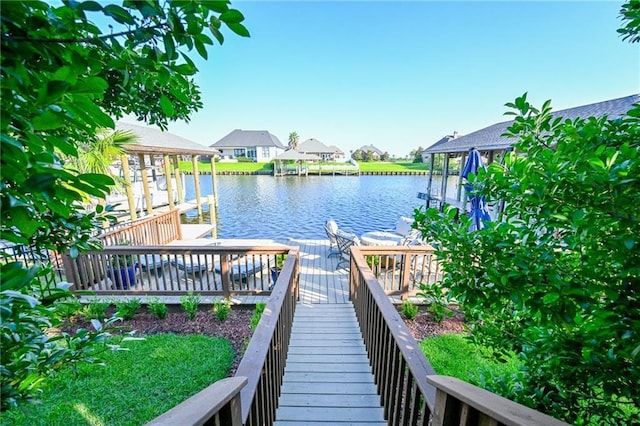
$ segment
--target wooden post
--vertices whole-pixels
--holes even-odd
[[[433,152],[430,156],[429,176],[427,186],[427,193],[426,208],[429,208],[430,204],[432,188],[433,175],[434,171],[435,154]]]
[[[444,156],[444,160],[442,177],[441,190],[441,197],[442,203],[440,207],[441,211],[444,207],[446,198],[447,180],[448,182],[449,166],[450,154],[445,152]]]
[[[128,157],[126,154],[120,156],[126,187],[126,191],[130,213],[130,217],[132,221],[136,220],[137,216],[133,191],[131,183],[130,175],[130,171],[128,161]]]
[[[197,210],[200,223],[203,221],[203,213],[201,199],[201,192],[200,187],[198,166],[197,161],[198,157],[195,155],[192,156],[192,163],[194,183],[196,200]]]
[[[170,159],[169,155],[164,154],[163,159],[165,172],[166,184],[167,191],[169,207],[171,210],[174,209],[173,191],[171,179],[171,168]]]
[[[463,153],[461,158],[459,176],[457,186],[457,201],[461,201],[462,192],[463,184],[462,169],[465,165],[467,154]],[[463,201],[463,211],[465,210],[464,205],[465,204]],[[465,193],[465,199],[466,197],[466,191]]]
[[[172,157],[176,182],[178,199],[178,204],[184,204],[185,200],[182,184],[182,178],[179,167],[178,155]]]
[[[217,179],[215,163],[215,156],[211,155],[211,169],[212,183],[213,193],[215,205],[216,209],[218,206],[218,200],[217,183]]]
[[[212,238],[217,238],[217,230],[216,209],[215,202],[212,195],[210,195],[206,198],[208,199],[210,218],[212,228],[211,235],[212,233]]]
[[[147,171],[145,162],[145,158],[144,154],[138,154],[138,157],[140,166],[141,176],[144,193],[147,213],[149,215],[153,214],[153,208],[151,196],[148,179]]]

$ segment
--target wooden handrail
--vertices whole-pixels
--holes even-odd
[[[112,246],[124,243],[139,245],[162,245],[180,239],[182,234],[181,231],[180,214],[179,209],[174,209],[168,212],[151,216],[129,223],[115,226],[114,229],[108,231],[98,236],[105,246]]]
[[[436,374],[399,314],[390,301],[366,262],[359,247],[353,246],[351,250],[350,285],[350,297],[353,302],[357,317],[373,369],[374,375],[385,411],[385,416],[395,424],[409,425],[426,423],[435,403],[435,388],[426,382],[426,376]]]
[[[240,403],[240,391],[247,383],[247,378],[235,376],[218,381],[148,423],[147,426],[172,426],[176,425],[187,426],[198,426],[208,424],[215,424],[233,426],[242,426]]]
[[[276,267],[275,256],[289,253],[291,248],[283,245],[255,246],[187,246],[170,245],[166,246],[108,246],[100,251],[84,253],[73,259],[69,255],[64,256],[66,277],[68,281],[74,284],[74,290],[89,290],[100,295],[146,295],[153,296],[186,294],[191,291],[205,295],[220,295],[226,298],[236,295],[270,294],[274,281],[268,272],[271,267]]]
[[[437,389],[435,407],[433,411],[432,426],[443,426],[465,424],[500,424],[518,426],[567,426],[567,423],[483,389],[453,377],[435,375],[427,377],[427,381]]]
[[[245,425],[271,425],[274,421],[283,378],[296,304],[299,297],[299,253],[297,248],[290,250],[262,316],[235,374],[248,377],[248,385],[241,391],[242,418]]]

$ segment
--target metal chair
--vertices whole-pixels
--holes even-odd
[[[336,237],[336,233],[338,230],[338,226],[336,222],[332,219],[328,219],[324,226],[325,231],[329,240],[330,245],[329,250],[327,257],[334,255],[340,255],[340,251],[338,245]]]
[[[339,229],[336,233],[336,239],[340,255],[340,259],[337,264],[336,269],[340,269],[341,264],[350,262],[350,258],[351,254],[350,249],[352,245],[360,246],[360,241],[355,233],[346,232]]]

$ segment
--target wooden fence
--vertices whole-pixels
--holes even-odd
[[[105,246],[130,245],[134,246],[143,245],[164,245],[182,238],[181,230],[180,215],[179,209],[174,209],[168,212],[147,217],[130,223],[114,225],[106,230],[99,238]]]
[[[385,293],[390,296],[400,296],[403,300],[414,295],[420,290],[420,284],[429,285],[442,280],[442,271],[439,263],[436,258],[433,247],[420,245],[412,246],[401,245],[403,246],[358,246],[359,251],[364,257],[367,264]]]
[[[68,281],[74,284],[73,290],[88,290],[100,295],[146,295],[153,296],[186,294],[191,291],[206,295],[220,295],[226,298],[235,295],[269,294],[276,278],[277,258],[281,258],[289,252],[290,248],[282,245],[264,246],[218,246],[213,240],[209,246],[108,246],[100,251],[80,254],[74,260],[69,255],[64,255],[65,273]]]

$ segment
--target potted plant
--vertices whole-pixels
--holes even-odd
[[[277,280],[278,277],[284,263],[288,255],[284,254],[280,254],[282,255],[275,255],[275,266],[270,268],[271,277],[272,281],[271,287],[274,285]]]
[[[135,259],[135,256],[130,254],[115,254],[110,256],[107,275],[112,281],[116,289],[128,289],[130,285],[134,285],[138,264]],[[123,245],[130,245],[128,244],[120,244]]]

